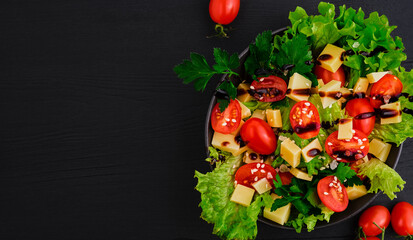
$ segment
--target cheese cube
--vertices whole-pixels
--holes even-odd
[[[268,124],[272,127],[281,128],[282,126],[282,119],[280,110],[278,109],[272,110],[274,109],[267,109],[266,112],[266,116]]]
[[[255,98],[254,97],[250,95],[248,91],[250,89],[250,85],[245,83],[242,83],[238,85],[237,90],[237,99],[242,102],[248,102]]]
[[[322,152],[322,147],[318,139],[317,138],[313,140],[313,141],[303,148],[302,149],[302,155],[305,160],[305,162],[309,162],[317,155]]]
[[[338,102],[340,106],[347,101],[351,97],[352,93],[348,88],[342,87],[341,87],[339,91],[340,91],[341,95],[341,97],[342,98],[338,99]]]
[[[353,123],[351,118],[345,118],[339,120],[338,133],[338,139],[351,139],[353,136],[352,129],[353,131]]]
[[[388,71],[384,72],[375,72],[367,74],[366,76],[369,81],[370,84],[374,83],[378,81],[387,74],[392,73]]]
[[[242,127],[245,122],[246,121],[241,120],[241,121],[238,127],[235,131],[230,133],[231,135],[238,136]]]
[[[230,152],[235,156],[237,156],[246,151],[248,148],[247,146],[241,147],[239,143],[238,144],[235,138],[236,138],[236,136],[229,134],[224,134],[216,132],[214,132],[214,133],[211,144],[214,147],[224,151]]]
[[[272,189],[272,187],[268,180],[264,177],[258,181],[252,184],[252,185],[259,194],[265,193],[266,192]]]
[[[264,155],[259,154],[250,149],[248,149],[245,153],[243,159],[244,162],[248,164],[249,163],[261,163],[265,160]]]
[[[233,193],[230,200],[231,201],[246,207],[248,207],[250,204],[254,195],[255,191],[254,189],[250,188],[240,184],[237,184]]]
[[[281,145],[280,156],[289,163],[292,167],[296,167],[299,165],[300,161],[301,149],[293,142],[288,138],[282,142]]]
[[[291,168],[290,173],[296,177],[300,179],[308,181],[312,181],[313,177],[313,176],[310,177],[307,173],[296,168]]]
[[[241,119],[244,119],[251,116],[251,112],[249,108],[247,107],[241,102],[237,99],[237,100],[239,103],[241,107]]]
[[[386,143],[378,139],[374,139],[370,142],[369,147],[369,153],[373,155],[380,160],[384,162],[386,161],[391,149],[391,145],[392,144]]]
[[[311,90],[310,91],[311,85],[311,81],[306,78],[298,73],[295,73],[290,77],[286,96],[294,100],[295,101],[300,102],[298,101],[308,100]]]
[[[381,124],[385,124],[398,123],[402,121],[401,108],[400,102],[393,102],[395,103],[391,103],[380,106],[381,112],[380,116],[381,114],[380,122]]]
[[[264,217],[277,223],[281,225],[284,225],[288,220],[290,215],[292,203],[288,203],[287,205],[280,208],[272,212],[271,209],[272,208],[265,207],[263,213],[263,217]]]
[[[385,143],[385,145],[384,149],[380,152],[378,156],[376,156],[378,159],[384,162],[386,162],[387,159],[391,149],[392,145],[388,143]]]
[[[324,108],[328,107],[334,103],[340,98],[336,97],[340,95],[338,94],[340,91],[341,83],[340,81],[332,80],[319,89],[319,93],[323,107]]]
[[[342,62],[341,57],[342,53],[345,51],[344,49],[328,43],[319,56],[317,60],[321,63],[321,67],[333,73],[335,73],[339,68],[342,65],[343,61]]]
[[[311,88],[311,94],[318,94],[319,92],[319,87],[320,89],[323,85],[324,87],[324,83],[322,79],[317,79],[318,83],[318,86],[314,87]]]
[[[251,116],[251,118],[258,118],[263,120],[266,121],[266,110],[264,110],[256,109]]]
[[[346,187],[346,189],[348,197],[349,200],[353,200],[361,197],[367,194],[367,190],[365,186],[363,185],[355,185],[352,187]]]
[[[366,94],[369,86],[369,80],[367,78],[361,77],[360,77],[353,88],[353,91],[355,95],[364,95],[363,98]]]

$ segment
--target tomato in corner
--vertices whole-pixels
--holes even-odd
[[[319,114],[317,109],[311,102],[307,101],[300,101],[295,104],[292,108],[289,117],[290,122],[293,130],[300,138],[304,139],[308,139],[314,137],[318,135],[321,127]]]
[[[220,24],[226,25],[232,22],[236,17],[239,11],[240,5],[240,0],[210,0],[209,7],[209,13],[211,18],[215,23]]]

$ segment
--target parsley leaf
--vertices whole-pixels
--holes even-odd
[[[219,104],[219,108],[222,113],[225,109],[226,109],[230,102],[230,100],[231,99],[235,99],[237,95],[237,89],[231,81],[225,81],[223,82],[216,88],[224,91],[227,93],[230,99],[227,99],[222,99],[218,98],[217,101]]]
[[[174,67],[174,72],[182,79],[184,84],[194,83],[194,86],[197,91],[203,91],[210,80],[215,74],[229,74],[229,76],[234,75],[238,76],[239,74],[231,70],[239,67],[239,59],[237,54],[235,52],[230,58],[228,52],[215,47],[214,51],[215,63],[211,69],[204,56],[197,53],[190,53],[190,60],[185,60],[180,64]]]
[[[249,49],[250,53],[246,60],[244,64],[246,72],[255,78],[255,71],[260,68],[269,68],[269,62],[273,49],[272,43],[273,39],[271,31],[265,31],[257,36],[254,43],[249,45]]]

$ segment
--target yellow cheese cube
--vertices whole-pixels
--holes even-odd
[[[244,162],[248,164],[249,163],[260,163],[264,161],[265,160],[264,155],[259,154],[250,149],[248,149],[245,153],[243,159]]]
[[[296,167],[299,165],[300,161],[301,149],[293,142],[288,138],[282,142],[281,145],[280,156],[289,163],[292,167]]]
[[[363,185],[355,185],[352,187],[346,187],[346,189],[348,197],[349,200],[353,200],[361,197],[367,194],[367,190],[365,186]]]
[[[338,139],[351,139],[353,136],[352,129],[353,131],[353,123],[351,118],[345,118],[339,120],[338,133]]]
[[[381,78],[387,74],[392,73],[387,71],[388,72],[374,72],[366,75],[367,79],[368,79],[370,84],[374,83],[380,80]]]
[[[286,96],[298,102],[304,100],[308,100],[311,90],[311,81],[306,78],[298,73],[295,73],[290,77]]]
[[[341,86],[341,82],[340,81],[332,80],[319,89],[319,93],[323,107],[323,108],[327,108],[328,107],[332,104],[336,102],[339,98],[338,98]]]
[[[238,85],[237,90],[237,99],[242,102],[248,102],[255,98],[254,97],[250,95],[248,91],[250,89],[250,85],[245,83],[242,83]]]
[[[392,146],[390,145],[392,144],[386,143],[385,142],[385,147],[383,149],[379,154],[380,155],[376,156],[378,159],[384,162],[386,162],[387,159],[390,152]]]
[[[263,120],[266,121],[266,110],[264,110],[256,109],[253,113],[251,117],[252,118],[258,118]]]
[[[266,178],[263,178],[258,181],[252,184],[251,184],[259,194],[265,193],[266,192],[272,189],[272,187],[271,185]]]
[[[251,116],[251,112],[249,108],[247,107],[241,102],[237,99],[237,100],[239,103],[241,107],[241,118],[244,119]]]
[[[266,112],[266,116],[268,124],[272,127],[281,128],[282,126],[282,119],[280,110],[278,109],[272,110],[274,109],[267,109]]]
[[[291,168],[290,173],[296,177],[300,179],[308,181],[312,181],[313,177],[313,176],[310,177],[307,173],[296,168]]]
[[[342,53],[345,51],[344,49],[328,43],[319,56],[317,60],[321,63],[321,67],[333,73],[335,73],[339,68],[342,65],[343,61],[342,62],[341,57]]]
[[[250,204],[254,195],[255,191],[254,189],[250,188],[240,184],[237,184],[233,193],[230,200],[231,201],[241,205],[244,206],[248,207]]]
[[[367,92],[369,85],[369,80],[367,78],[361,77],[360,77],[356,83],[353,89],[354,94],[360,95],[364,95],[365,96]]]
[[[236,136],[229,134],[224,134],[216,132],[215,131],[211,143],[214,147],[224,151],[230,152],[235,156],[237,156],[246,151],[249,148],[246,146],[242,147],[241,148],[239,142],[238,144],[235,138],[236,138]]]
[[[309,162],[317,155],[322,152],[322,147],[318,139],[317,138],[313,140],[313,141],[303,148],[302,149],[302,155],[305,160],[305,162]]]
[[[284,225],[288,220],[290,215],[291,209],[291,203],[288,203],[287,205],[280,208],[272,212],[271,213],[271,208],[265,207],[263,213],[263,217],[264,217],[277,223],[281,225]]]
[[[381,117],[380,122],[381,124],[385,124],[398,123],[402,121],[401,108],[400,102],[393,102],[395,103],[391,103],[380,106],[381,112]]]

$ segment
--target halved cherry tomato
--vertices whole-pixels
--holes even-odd
[[[257,118],[249,118],[244,124],[241,129],[241,137],[243,141],[247,144],[247,146],[257,153],[267,155],[273,153],[276,149],[277,145],[277,141],[276,136],[274,132],[270,126],[264,120]]]
[[[375,112],[373,107],[370,103],[370,101],[366,98],[356,98],[358,99],[353,99],[349,101],[346,105],[346,110],[347,114],[353,117],[353,128],[361,131],[367,135],[368,136],[372,131],[374,127],[376,117],[375,116]]]
[[[238,169],[235,175],[235,180],[237,184],[240,184],[248,187],[252,187],[251,183],[252,184],[262,179],[262,178],[266,178],[270,184],[274,187],[273,179],[275,179],[276,174],[277,174],[274,168],[270,165],[263,163],[250,163],[242,166]]]
[[[231,100],[230,103],[223,113],[222,114],[219,108],[219,103],[216,104],[212,111],[211,116],[211,124],[214,131],[224,134],[228,134],[234,131],[238,128],[241,121],[241,107],[237,100]]]
[[[401,81],[395,76],[390,74],[387,74],[384,76],[378,81],[372,85],[370,93],[370,100],[371,104],[374,108],[378,108],[382,105],[389,102],[390,98],[398,95],[402,92],[403,88],[403,85]]]
[[[322,79],[324,83],[325,84],[326,84],[332,80],[340,81],[341,83],[341,87],[343,87],[345,83],[346,79],[344,70],[342,66],[334,73],[331,72],[325,69],[319,65],[315,64],[314,73],[317,77],[317,79]]]
[[[356,167],[364,163],[365,162],[361,159],[359,160],[358,160],[354,162],[350,163],[350,168],[356,172],[357,173],[359,172],[360,168]],[[356,175],[360,178],[359,179],[363,181],[366,177],[365,175]]]
[[[367,154],[369,150],[369,142],[367,137],[364,133],[359,130],[353,129],[353,138],[346,140],[342,140],[338,139],[338,130],[329,135],[326,140],[325,145],[326,152],[333,158],[338,161],[343,162],[353,162],[360,159],[364,158]]]
[[[327,176],[319,181],[317,185],[317,192],[320,199],[325,206],[335,212],[342,212],[347,208],[349,201],[346,189],[338,179],[334,176]]]
[[[274,76],[270,76],[265,77],[261,77],[257,80],[259,81],[254,81],[252,82],[250,87],[250,91],[249,91],[252,96],[259,101],[264,102],[272,102],[279,101],[285,98],[285,96],[287,89],[287,85],[285,81],[281,78]]]
[[[231,23],[236,17],[239,11],[240,5],[240,0],[210,0],[209,7],[209,11],[211,19],[216,23],[225,25]]]
[[[398,202],[393,208],[391,214],[391,222],[393,229],[398,235],[402,236],[406,236],[410,235],[413,236],[413,205],[407,202]]]
[[[375,224],[376,224],[382,228],[387,228],[390,222],[390,218],[391,218],[389,210],[385,207],[380,205],[376,205],[369,208],[362,213],[359,219],[358,225],[360,226],[366,235],[367,236],[371,237],[372,236],[376,236],[381,233],[382,233],[382,230],[378,228]]]
[[[320,130],[321,125],[320,124],[320,119],[319,114],[317,109],[311,102],[307,101],[301,101],[296,103],[291,110],[289,118],[293,129],[298,136],[303,139],[308,139],[317,136]]]

